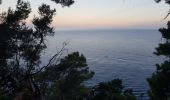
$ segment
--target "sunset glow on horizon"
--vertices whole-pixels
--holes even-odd
[[[57,13],[54,19],[53,24],[56,28],[85,28],[102,28],[123,29],[157,29],[157,28],[165,26],[167,20],[163,20],[168,11],[168,6],[163,3],[163,2],[159,4],[155,3],[154,0],[75,0],[75,4],[74,4],[70,7],[64,7],[64,8],[59,5],[57,5],[49,0],[37,0],[39,1],[31,0],[27,0],[30,1],[33,12],[37,12],[37,7],[43,3],[47,3],[57,10]],[[0,6],[1,12],[7,9],[6,5],[12,6],[12,8],[14,8],[14,4],[16,4],[16,0],[10,1],[12,0],[3,0],[2,6],[1,4]],[[33,13],[31,18],[27,20],[30,21],[33,17]]]

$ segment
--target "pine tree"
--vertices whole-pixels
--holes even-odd
[[[168,28],[163,28],[159,29],[160,33],[162,34],[162,38],[163,38],[161,42],[157,48],[156,47],[156,52],[153,53],[157,55],[158,56],[163,56],[167,59],[161,64],[156,64],[157,69],[155,73],[154,72],[151,78],[148,78],[148,82],[150,86],[151,90],[150,88],[149,94],[151,98],[151,100],[166,100],[170,99],[170,22],[168,22],[167,27]]]
[[[112,80],[108,82],[102,82],[95,86],[91,92],[90,96],[90,100],[137,100],[133,93],[133,90],[131,89],[125,89],[122,83],[122,80],[120,79],[116,79]]]

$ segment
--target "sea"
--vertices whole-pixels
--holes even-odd
[[[88,86],[94,86],[101,82],[106,82],[118,78],[122,79],[124,87],[127,89],[133,89],[133,92],[138,99],[139,100],[149,100],[148,94],[149,86],[147,82],[147,78],[151,77],[152,73],[156,70],[155,64],[160,63],[164,61],[164,57],[159,57],[153,54],[156,48],[161,41],[161,34],[156,30],[142,30],[138,29],[126,30],[114,30],[108,29],[110,30],[61,30],[55,31],[54,36],[47,36],[46,43],[48,48],[45,52],[44,50],[42,58],[44,64],[47,63],[50,57],[60,50],[64,42],[68,43],[64,52],[63,55],[66,55],[72,52],[78,51],[82,54],[87,58],[87,63],[90,70],[95,72],[94,77],[86,82],[84,83]]]

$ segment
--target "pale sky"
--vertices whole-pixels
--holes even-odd
[[[155,3],[154,0],[75,0],[75,3],[70,7],[64,7],[64,8],[59,5],[57,5],[49,0],[27,0],[30,1],[30,2],[34,12],[36,12],[38,6],[42,4],[43,2],[52,5],[52,7],[56,8],[57,12],[52,25],[59,29],[72,29],[91,28],[99,28],[124,29],[157,29],[161,27],[165,26],[166,23],[168,19],[167,20],[163,20],[163,19],[166,15],[169,9],[168,5],[164,4],[163,2],[159,4]],[[16,2],[16,0],[2,0],[3,2],[1,6],[0,4],[0,11],[6,11],[4,10],[11,5],[13,9]],[[33,15],[31,13],[30,17],[31,16],[28,20],[30,22]]]

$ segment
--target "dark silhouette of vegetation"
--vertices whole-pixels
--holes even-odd
[[[63,6],[69,6],[73,4],[75,2],[72,0],[50,0],[53,1],[58,4],[61,4]]]
[[[17,100],[19,99],[24,100],[29,100],[40,99],[42,95],[41,90],[39,87],[40,83],[36,80],[35,79],[37,78],[38,74],[45,71],[45,68],[51,67],[56,58],[59,56],[64,49],[65,45],[63,47],[60,52],[57,52],[50,60],[49,58],[49,63],[45,66],[41,66],[41,59],[40,61],[42,51],[44,51],[47,47],[44,41],[47,35],[52,35],[54,34],[53,29],[50,25],[52,21],[52,19],[55,14],[55,9],[51,9],[49,5],[45,4],[43,4],[38,8],[38,12],[39,16],[35,17],[34,18],[32,22],[33,23],[33,27],[29,27],[27,26],[25,21],[28,17],[31,12],[31,8],[29,3],[24,1],[18,0],[16,7],[16,10],[12,10],[10,7],[7,12],[2,13],[0,16],[0,94],[1,98],[6,98],[8,97],[10,99],[14,98]],[[65,1],[61,2],[57,2],[64,6],[68,6],[72,4],[73,3],[68,3],[70,0]]]
[[[68,6],[68,7],[74,3],[74,0],[50,0],[52,1],[56,3],[57,4],[61,4],[64,8],[64,6]],[[0,4],[2,4],[2,0],[0,0]],[[18,0],[19,3],[21,0]]]
[[[31,12],[31,8],[29,2],[25,2],[21,0],[18,0],[15,11],[9,8],[7,12],[0,14],[0,100],[47,100],[98,100],[135,100],[131,90],[123,91],[122,81],[118,79],[105,83],[101,83],[93,88],[85,87],[84,82],[93,77],[94,73],[95,72],[89,71],[86,61],[86,57],[78,52],[74,52],[62,58],[61,57],[67,43],[63,43],[63,47],[51,57],[46,65],[41,65],[41,56],[42,52],[46,50],[47,46],[45,42],[47,36],[53,36],[54,34],[53,27],[50,26],[56,11],[55,9],[51,9],[49,5],[43,4],[38,8],[38,12],[39,16],[34,16],[32,23],[32,27],[27,26],[26,20]],[[63,6],[69,6],[75,2],[72,0],[51,0]]]
[[[168,26],[167,28],[163,28],[159,30],[161,32],[163,40],[161,41],[163,42],[158,45],[160,46],[156,48],[156,52],[154,54],[158,55],[159,56],[164,56],[168,59],[167,60],[163,62],[165,63],[160,64],[156,64],[157,70],[155,73],[154,72],[151,78],[148,78],[148,80],[151,90],[150,89],[149,94],[152,100],[166,100],[170,99],[170,22],[168,22],[167,26]]]
[[[100,84],[94,87],[92,92],[91,93],[92,99],[90,100],[136,100],[136,98],[133,94],[132,92],[134,91],[130,90],[132,89],[124,90],[123,84],[122,86],[122,81],[119,79],[115,79],[109,82],[104,82],[98,83]]]
[[[42,73],[38,74],[41,75],[38,77],[41,83],[41,89],[42,88],[45,90],[44,94],[48,100],[56,100],[56,98],[59,100],[82,100],[87,97],[90,91],[90,88],[85,87],[83,83],[85,81],[93,77],[94,73],[95,72],[90,72],[88,66],[87,68],[86,59],[83,55],[78,54],[80,53],[78,52],[72,52],[74,53],[70,54],[62,59],[61,59],[59,64],[46,68],[46,70]],[[50,82],[50,86],[49,84],[45,82]],[[48,89],[48,92],[45,91],[47,91]]]
[[[155,73],[153,73],[152,77],[148,78],[148,82],[150,87],[149,95],[151,100],[169,100],[170,98],[170,22],[167,23],[167,28],[163,28],[159,29],[159,33],[160,32],[162,36],[162,40],[158,47],[156,48],[156,52],[154,52],[155,55],[160,56],[166,56],[164,57],[168,59],[166,60],[161,64],[156,64],[156,67],[157,69]],[[168,0],[163,0],[169,5],[170,5],[170,1]],[[168,12],[167,16],[164,18],[167,18],[169,16],[170,12]],[[158,4],[161,0],[155,0]]]
[[[170,4],[170,1],[168,0],[154,0],[158,3],[161,1],[165,1],[165,3]]]

